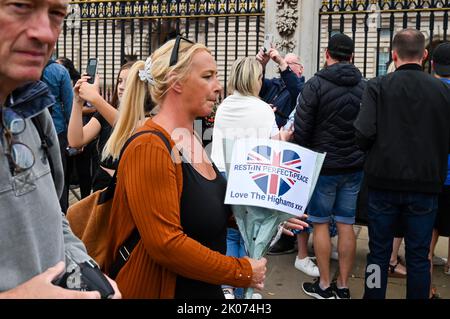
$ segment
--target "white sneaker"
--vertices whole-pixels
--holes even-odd
[[[252,296],[251,300],[252,299],[262,299],[262,295],[258,293],[253,293]]]
[[[235,299],[235,296],[233,290],[229,288],[224,288],[223,291],[225,299]]]
[[[443,266],[447,263],[447,259],[445,258],[433,255],[432,260],[433,265],[436,266]]]
[[[299,259],[297,255],[294,265],[296,267],[295,268],[303,272],[309,276],[314,277],[320,277],[320,273],[318,268],[314,262],[308,257],[302,258],[304,259]]]
[[[338,251],[336,250],[332,250],[331,253],[330,258],[336,261],[338,261],[339,260],[338,255]]]
[[[336,245],[332,242],[331,245],[331,253],[330,258],[333,260],[338,261],[338,253]]]

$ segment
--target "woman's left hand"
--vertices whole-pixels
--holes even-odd
[[[309,224],[303,220],[306,220],[308,216],[304,214],[300,217],[294,217],[289,219],[284,223],[282,232],[286,235],[291,236],[295,236],[295,234],[291,231],[295,229],[298,230],[302,230],[305,228],[309,227]]]
[[[114,292],[114,296],[110,299],[122,299],[122,296],[115,281],[110,278],[105,274],[105,276],[113,288],[115,293]]]

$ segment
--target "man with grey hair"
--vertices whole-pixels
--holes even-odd
[[[100,298],[99,292],[95,291],[86,292],[64,289],[52,283],[65,271],[65,256],[73,267],[75,263],[91,262],[82,242],[74,236],[62,212],[58,199],[62,191],[63,177],[61,160],[56,132],[47,108],[54,104],[54,97],[49,94],[48,87],[39,80],[60,33],[62,24],[67,12],[68,0],[32,0],[20,1],[0,0],[0,125],[1,129],[0,146],[0,298]],[[115,297],[120,297],[117,286],[111,281],[116,291]],[[50,171],[50,161],[53,167],[55,184]],[[38,133],[38,124],[46,141]]]
[[[368,196],[369,253],[367,259],[364,299],[384,299],[386,292],[388,268],[396,222],[401,219],[405,229],[407,280],[407,299],[428,299],[431,279],[430,272],[430,261],[428,257],[438,202],[438,195],[441,191],[447,174],[447,159],[450,147],[450,99],[447,85],[441,81],[422,71],[422,65],[428,54],[425,48],[425,37],[419,30],[405,29],[394,35],[392,57],[397,71],[369,81],[363,96],[361,110],[354,124],[356,131],[356,139],[361,149],[368,151],[364,172],[369,189]]]
[[[269,79],[264,78],[259,95],[262,100],[276,108],[275,112],[277,125],[280,128],[285,125],[290,114],[295,107],[297,98],[305,83],[305,78],[302,76],[303,72],[303,67],[297,55],[293,53],[289,53],[283,58],[275,48],[271,48],[267,53],[262,48],[255,57],[261,63],[264,69],[270,58],[278,65],[280,72],[280,77]]]

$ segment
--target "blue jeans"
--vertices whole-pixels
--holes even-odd
[[[356,204],[358,195],[360,188],[363,175],[362,171],[358,171],[360,172],[338,175],[320,175],[308,207],[309,220],[314,223],[330,223],[332,214],[334,214],[336,223],[354,224],[355,220]]]
[[[388,266],[392,249],[392,244],[396,222],[401,217],[405,227],[405,237],[407,280],[407,299],[428,299],[431,281],[430,270],[430,262],[428,258],[429,250],[437,208],[438,196],[433,194],[406,192],[383,191],[369,188],[368,206],[369,253],[367,257],[367,263],[365,277],[365,286],[364,299],[384,299],[386,294]]]
[[[245,245],[244,241],[238,229],[231,228],[227,228],[227,251],[226,255],[240,258],[248,255],[246,252]],[[234,291],[235,297],[238,299],[243,299],[244,295],[244,288],[235,288]],[[230,286],[223,285],[222,288],[230,288]]]

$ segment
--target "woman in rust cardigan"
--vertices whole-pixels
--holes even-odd
[[[130,71],[121,112],[130,112],[143,96],[144,86],[148,85],[153,101],[160,107],[159,114],[148,120],[139,130],[156,130],[162,133],[170,143],[174,157],[182,161],[173,161],[171,155],[162,139],[155,134],[144,134],[133,140],[127,148],[119,164],[117,184],[112,210],[110,244],[107,254],[106,272],[110,269],[112,261],[118,257],[117,251],[136,227],[142,237],[115,279],[124,298],[224,298],[220,284],[226,284],[238,287],[263,288],[266,269],[266,259],[235,258],[226,256],[226,230],[231,211],[224,201],[226,182],[206,154],[201,143],[194,133],[193,126],[195,118],[209,115],[221,90],[217,75],[216,63],[209,50],[203,44],[196,44],[179,36],[163,45],[145,62],[137,62]],[[114,132],[105,149],[116,159],[125,141],[116,139]],[[114,129],[119,137],[121,131],[132,130],[126,122],[126,116],[121,116],[122,122],[118,122]]]

